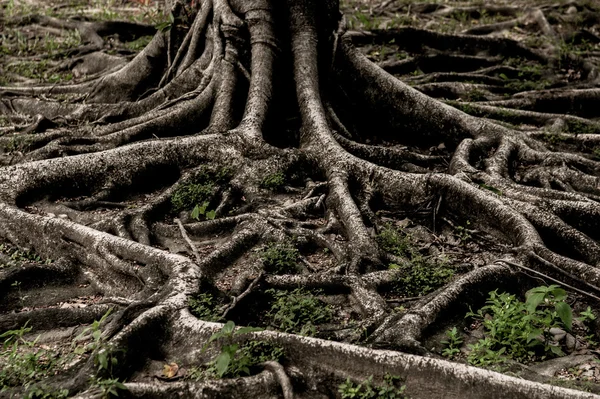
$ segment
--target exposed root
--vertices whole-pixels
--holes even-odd
[[[269,1],[206,0],[174,3],[172,26],[155,34],[146,48],[125,65],[116,64],[90,80],[72,85],[2,88],[1,112],[12,126],[1,126],[0,239],[27,252],[7,254],[0,245],[0,292],[0,332],[28,324],[37,330],[76,329],[111,312],[102,328],[102,347],[56,377],[70,380],[63,385],[82,398],[99,396],[88,377],[123,379],[132,397],[269,397],[282,394],[285,398],[333,396],[344,379],[381,381],[387,372],[404,378],[410,397],[590,398],[594,396],[440,360],[422,341],[466,304],[482,304],[488,291],[501,287],[522,295],[532,275],[560,284],[594,301],[600,301],[600,245],[600,172],[597,112],[593,66],[572,59],[580,86],[566,89],[563,77],[528,91],[518,85],[526,68],[501,64],[506,56],[517,56],[555,72],[565,60],[554,54],[560,33],[549,13],[553,8],[535,8],[520,18],[515,7],[416,5],[413,11],[425,15],[481,15],[482,10],[512,19],[473,28],[466,34],[443,34],[427,29],[409,27],[346,33],[335,1],[290,0],[280,4]],[[275,328],[273,301],[279,295],[298,295],[323,310],[328,324],[308,325],[317,336],[341,340],[336,342],[271,331],[227,335],[231,345],[251,340],[280,346],[285,353],[280,361],[268,360],[242,378],[193,382],[183,370],[204,370],[221,350],[211,336],[224,326],[191,316]],[[115,30],[135,36],[147,33],[144,26],[61,21],[40,16],[37,23],[78,30],[96,49],[105,46],[102,36]],[[543,53],[513,39],[476,35],[505,29],[531,21],[551,42],[553,49]],[[441,266],[434,261],[446,256],[453,277],[428,290],[408,291],[410,273]],[[355,46],[391,44],[412,54],[405,59],[381,62],[380,69]],[[156,379],[161,363],[175,363],[182,374]],[[85,103],[65,104],[52,100],[67,92],[85,96]],[[93,355],[114,355],[114,368],[98,370]],[[10,262],[30,251],[56,262]],[[468,240],[474,249],[465,262],[453,257]],[[369,346],[419,353],[425,357],[356,346],[366,341]],[[387,245],[383,235],[393,230],[399,243]],[[415,75],[402,78],[414,88],[389,73]],[[518,273],[527,283],[514,285]]]

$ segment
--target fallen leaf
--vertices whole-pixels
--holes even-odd
[[[176,363],[172,362],[174,363],[165,364],[163,368],[163,376],[167,378],[172,378],[176,376],[179,370],[179,366]]]

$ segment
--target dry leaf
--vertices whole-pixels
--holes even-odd
[[[167,378],[172,378],[176,376],[180,367],[177,364],[173,362],[174,363],[165,364],[163,368],[163,376]]]

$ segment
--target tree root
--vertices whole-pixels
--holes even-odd
[[[28,320],[34,329],[47,330],[93,322],[114,308],[102,330],[103,349],[117,360],[111,373],[99,372],[91,356],[69,372],[71,393],[88,398],[100,394],[90,386],[89,376],[125,379],[130,397],[197,397],[199,389],[207,397],[271,397],[282,391],[285,398],[336,395],[335,385],[349,378],[359,381],[371,374],[378,383],[388,373],[402,377],[412,398],[457,397],[590,398],[594,395],[544,385],[438,359],[421,341],[468,299],[480,304],[489,290],[506,286],[523,270],[573,288],[595,300],[600,289],[600,248],[598,244],[600,163],[593,157],[598,126],[593,120],[596,89],[522,92],[503,85],[519,81],[520,68],[498,65],[502,56],[515,55],[552,67],[553,58],[510,39],[441,33],[413,27],[366,33],[344,32],[335,1],[289,0],[284,2],[216,0],[174,5],[174,24],[168,32],[157,32],[148,46],[124,67],[73,86],[1,88],[5,95],[0,110],[19,125],[1,131],[2,161],[0,180],[0,238],[56,261],[45,266],[34,262],[1,272],[0,330],[21,328]],[[293,291],[300,287],[328,303],[335,326],[316,326],[317,334],[346,341],[334,342],[268,330],[235,337],[235,341],[262,340],[285,350],[284,360],[263,362],[264,371],[248,377],[217,381],[156,381],[149,370],[158,362],[174,362],[186,368],[206,365],[217,352],[216,343],[204,350],[210,336],[224,326],[192,317],[190,298],[209,299],[213,316],[265,326],[270,302],[264,288]],[[489,253],[474,256],[482,267],[456,266],[456,277],[426,294],[390,289],[420,267],[419,260],[447,251],[460,226],[478,245],[486,239]],[[413,255],[383,245],[381,232],[408,223],[418,224],[429,245],[411,249]],[[438,52],[375,66],[354,45],[390,43],[412,52],[427,48]],[[262,244],[282,241],[293,244],[298,268],[274,275],[263,264]],[[81,306],[61,308],[61,300],[48,296],[32,306],[19,306],[18,299],[54,289],[63,286],[70,300],[83,291],[100,297]],[[23,97],[85,92],[87,103],[67,105]],[[481,90],[486,100],[508,93],[512,98],[499,101],[440,102],[427,94],[466,97]],[[548,37],[557,34],[543,10],[529,13]],[[415,89],[388,73],[413,72],[417,67],[427,74],[409,79]],[[365,331],[367,345],[420,353],[428,358],[349,344],[362,342]],[[515,7],[487,8],[497,14],[515,16]],[[536,125],[532,128],[501,125],[494,120]],[[212,215],[190,215],[195,206],[204,206]],[[260,308],[259,315],[247,314],[241,305]],[[436,12],[452,14],[459,9],[436,6]],[[555,151],[546,138],[549,134],[560,142]],[[400,312],[391,309],[396,301],[408,306]],[[570,145],[588,152],[584,155],[567,151]],[[282,100],[281,93],[296,93],[292,101]],[[372,126],[364,121],[365,112],[378,122]],[[86,25],[100,35],[101,25]],[[398,232],[400,238],[413,239],[408,232]],[[283,65],[291,68],[278,81]],[[483,30],[511,25],[512,20]],[[178,210],[175,198],[187,203]],[[94,123],[82,128],[81,120]]]

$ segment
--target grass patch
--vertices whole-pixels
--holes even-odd
[[[73,74],[70,72],[51,72],[51,68],[47,60],[42,60],[40,61],[24,61],[7,65],[6,69],[6,73],[16,74],[26,78],[35,80],[41,83],[53,83],[66,82],[73,79]]]
[[[455,274],[454,269],[448,266],[448,261],[445,259],[424,256],[414,246],[411,241],[410,236],[390,226],[385,226],[377,236],[376,240],[382,249],[397,256],[408,259],[411,263],[408,265],[389,264],[389,269],[399,269],[403,272],[396,282],[392,285],[392,290],[405,296],[420,296],[425,295],[443,286]]]
[[[280,171],[264,176],[259,185],[261,188],[273,191],[279,191],[283,188],[286,183],[286,177],[284,173]]]
[[[374,384],[372,375],[368,378],[360,383],[355,383],[348,378],[346,381],[338,386],[338,391],[340,394],[342,399],[406,399],[405,389],[406,389],[405,385],[402,385],[402,380],[400,377],[386,374],[382,384]]]
[[[135,40],[130,42],[128,42],[124,45],[130,50],[136,52],[138,52],[145,48],[150,42],[153,38],[153,36],[142,36]]]
[[[207,293],[200,293],[191,297],[188,302],[188,305],[192,314],[202,320],[209,321],[219,321],[221,317],[218,311],[219,303],[211,294]]]
[[[196,206],[203,207],[205,202],[209,202],[216,190],[218,186],[227,183],[231,178],[231,171],[227,168],[222,168],[215,170],[211,170],[207,168],[201,168],[194,176],[190,183],[180,184],[171,196],[171,203],[173,212],[178,213],[184,211],[190,211]]]
[[[330,322],[333,316],[333,310],[331,306],[327,305],[311,293],[301,288],[290,291],[282,291],[271,289],[265,292],[273,297],[273,303],[267,315],[271,325],[284,332],[300,334],[300,335],[313,336],[316,334],[316,326],[320,324]]]
[[[267,245],[260,255],[263,261],[263,264],[267,273],[280,275],[283,274],[293,274],[299,272],[299,267],[297,263],[299,256],[299,252],[294,246],[292,242],[286,241],[287,242],[271,243]]]

